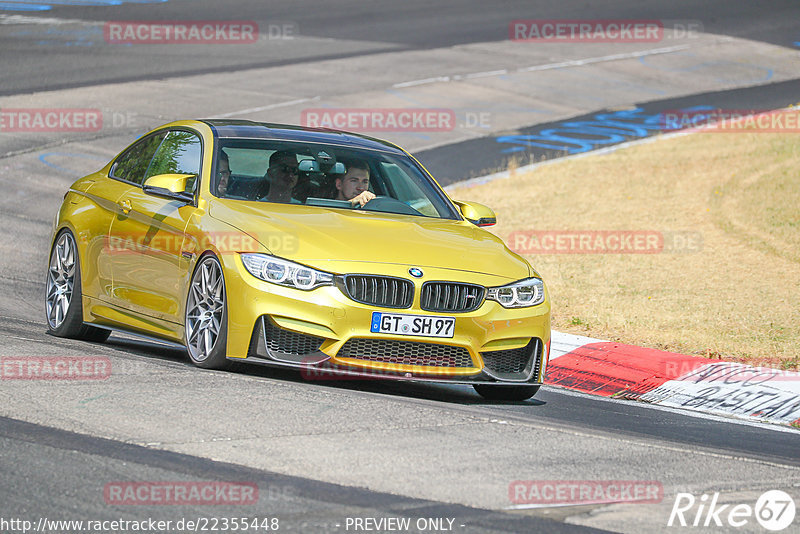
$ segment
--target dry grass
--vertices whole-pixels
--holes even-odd
[[[701,250],[689,253],[629,254],[567,254],[527,256],[548,284],[553,304],[553,326],[557,330],[688,354],[795,369],[800,365],[800,136],[796,134],[753,133],[705,133],[665,139],[603,155],[565,161],[483,185],[452,189],[451,197],[485,203],[496,210],[499,224],[491,229],[506,240],[512,232],[535,230],[629,230],[697,232],[703,237]]]

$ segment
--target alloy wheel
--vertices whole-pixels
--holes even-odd
[[[220,335],[225,303],[224,285],[221,268],[217,260],[212,257],[206,257],[196,270],[191,283],[187,305],[186,323],[187,335],[187,346],[193,360],[200,362],[206,360],[211,353]]]
[[[47,283],[46,308],[49,325],[52,329],[57,329],[64,321],[69,310],[72,298],[75,280],[76,250],[74,240],[68,232],[64,232],[58,239],[51,253]]]

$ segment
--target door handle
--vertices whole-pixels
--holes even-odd
[[[131,202],[128,200],[122,200],[118,202],[118,204],[122,212],[126,215],[131,211],[132,207]]]

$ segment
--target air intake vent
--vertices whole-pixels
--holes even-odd
[[[267,348],[270,352],[274,352],[292,355],[306,355],[314,353],[318,351],[324,340],[323,338],[295,332],[283,329],[274,324],[269,320],[264,321],[265,331],[265,339]]]
[[[538,338],[534,338],[524,347],[506,350],[480,352],[484,362],[485,372],[499,379],[514,380],[537,380],[541,365],[541,343]]]
[[[397,364],[442,367],[472,367],[473,363],[469,353],[465,348],[431,343],[403,341],[353,338],[347,341],[339,351],[337,357]]]

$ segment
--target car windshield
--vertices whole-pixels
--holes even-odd
[[[449,219],[460,219],[449,199],[416,162],[404,154],[350,148],[342,146],[307,143],[233,139],[220,139],[211,193],[221,198],[270,203],[301,204],[327,209],[351,209]]]

